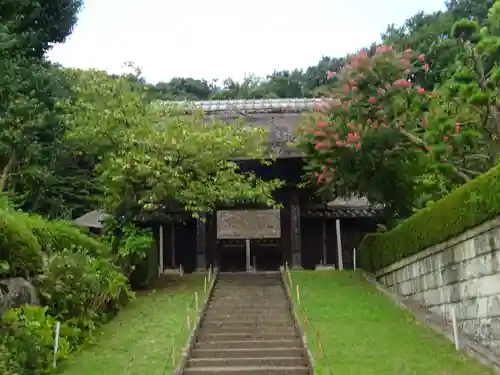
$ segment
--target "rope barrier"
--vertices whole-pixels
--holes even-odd
[[[199,293],[196,291],[190,303],[186,308],[186,320],[185,324],[181,324],[181,329],[175,334],[171,336],[172,340],[172,345],[169,351],[169,355],[166,359],[164,368],[161,374],[164,375],[167,373],[170,363],[172,366],[172,373],[174,373],[180,363],[177,359],[179,354],[175,344],[175,338],[181,335],[186,328],[189,332],[193,327],[191,323],[191,312],[193,309],[196,313],[196,317],[199,312]],[[204,277],[204,283],[202,297],[203,302],[207,295],[207,293],[210,289],[214,281],[212,268],[210,265],[208,276]]]
[[[327,369],[330,375],[334,375],[327,357],[324,352],[324,348],[321,339],[320,332],[312,323],[309,318],[306,310],[301,303],[301,299],[299,286],[300,285],[296,284],[296,298],[297,304],[295,304],[299,313],[303,319],[303,327],[304,331],[309,327],[316,336],[316,341],[319,357],[321,361]],[[292,291],[293,282],[291,272],[286,263],[285,268],[286,277],[288,280],[288,288],[291,295]]]

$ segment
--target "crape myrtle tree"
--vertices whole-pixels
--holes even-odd
[[[303,134],[299,139],[299,145],[307,156],[306,181],[318,186],[319,194],[344,196],[354,194],[367,197],[371,202],[385,204],[390,213],[405,216],[411,213],[421,196],[426,193],[436,196],[471,178],[474,173],[468,173],[465,156],[472,151],[481,135],[459,121],[460,109],[451,106],[439,93],[426,91],[423,86],[429,66],[424,55],[409,49],[399,53],[390,46],[379,46],[372,55],[363,50],[356,55],[338,72],[328,72],[331,83],[330,94],[303,127]]]

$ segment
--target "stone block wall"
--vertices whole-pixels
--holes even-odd
[[[376,276],[379,281],[394,292],[417,302],[443,317],[446,321],[451,321],[452,307],[454,308],[460,330],[494,351],[500,353],[500,217],[487,222],[445,242],[427,249],[415,255],[393,264],[377,272]]]

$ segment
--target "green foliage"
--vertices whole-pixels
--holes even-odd
[[[5,344],[6,338],[1,336],[0,341],[0,373],[6,375],[22,375],[22,370],[21,366],[16,360],[13,356],[9,349]]]
[[[64,250],[48,257],[44,265],[43,271],[36,279],[36,285],[39,291],[42,304],[48,308],[49,314],[65,321],[70,322],[85,334],[93,332],[98,324],[108,319],[107,313],[113,314],[121,307],[121,303],[132,297],[128,290],[127,278],[121,273],[119,268],[109,258],[101,257],[96,258],[86,253],[83,248],[78,251]]]
[[[52,220],[48,221],[37,215],[30,215],[18,213],[19,220],[25,221],[27,227],[32,231],[41,247],[43,252],[47,254],[57,253],[66,250],[72,250],[76,248],[85,249],[86,252],[94,256],[105,256],[110,255],[110,248],[96,238],[90,236],[74,225],[70,222],[61,220]]]
[[[14,277],[16,276],[27,277],[34,275],[41,269],[42,261],[42,249],[35,236],[15,212],[7,210],[0,209],[0,260],[4,265],[8,263],[8,269],[7,276]]]
[[[413,82],[426,74],[428,67],[424,56],[412,50],[399,53],[389,46],[379,46],[370,56],[365,50],[354,56],[339,73],[328,73],[332,80],[330,101],[316,110],[320,113],[311,117],[303,135],[299,136],[299,145],[308,157],[306,181],[319,186],[320,193],[344,196],[354,194],[367,197],[371,202],[384,204],[389,212],[405,216],[409,214],[422,194],[424,180],[440,180],[426,175],[447,173],[452,178],[467,179],[454,162],[462,160],[464,155],[474,143],[476,134],[471,132],[464,134],[438,96],[426,92],[424,88]],[[431,197],[440,192],[441,188],[431,193]]]
[[[9,277],[20,276],[30,278],[37,289],[42,307],[25,307],[4,312],[0,324],[0,340],[8,352],[4,358],[0,358],[0,366],[9,363],[13,370],[17,366],[23,371],[18,374],[29,375],[49,372],[52,356],[54,323],[56,319],[62,322],[61,359],[91,337],[99,325],[109,320],[126,303],[133,297],[129,289],[128,280],[115,263],[109,246],[83,233],[69,222],[59,221],[48,221],[39,216],[27,214],[17,210],[3,197],[0,204],[0,275]]]
[[[106,234],[103,240],[109,243],[113,250],[113,254],[116,264],[120,265],[122,271],[125,275],[130,276],[137,266],[142,265],[147,258],[148,254],[154,249],[154,243],[151,229],[141,229],[130,223],[121,223],[117,220],[111,219],[106,222]]]
[[[500,168],[498,166],[488,172],[456,189],[446,197],[419,211],[409,218],[399,223],[394,229],[382,234],[371,234],[365,237],[360,247],[360,261],[363,268],[370,271],[375,271],[444,241],[488,220],[500,215]]]
[[[16,368],[19,375],[31,375],[51,373],[55,371],[52,367],[54,338],[56,319],[48,315],[45,308],[37,306],[27,306],[7,311],[3,315],[1,323],[1,330],[5,347],[10,354],[4,354],[10,365]],[[67,335],[72,333],[72,330],[62,324],[59,342],[59,350],[57,356],[58,359],[63,359],[67,357],[70,351],[70,346]],[[11,375],[8,371],[6,375]]]
[[[2,2],[2,10],[0,14],[0,24],[9,30],[16,39],[9,47],[8,52],[11,54],[22,54],[41,59],[46,51],[55,43],[59,43],[64,42],[66,38],[71,32],[76,22],[77,15],[82,5],[82,0],[60,0],[56,1],[50,0],[28,0],[24,1],[10,0],[6,0]]]

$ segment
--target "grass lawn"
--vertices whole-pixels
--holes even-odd
[[[204,299],[203,288],[204,274],[194,274],[185,275],[181,280],[178,276],[165,277],[155,290],[138,293],[137,298],[131,303],[112,321],[104,327],[95,344],[83,350],[70,359],[61,363],[62,375],[164,375],[172,373],[172,362],[169,358],[172,346],[174,341],[179,353],[187,343],[188,333],[186,326],[186,307],[194,302],[194,292],[198,290],[201,307]],[[192,328],[196,319],[193,312],[192,317]],[[179,356],[175,364],[179,363]]]
[[[292,271],[293,293],[295,299],[295,284],[300,286],[301,310],[299,314],[303,317],[303,310],[307,312],[309,323],[305,328],[309,346],[315,360],[317,374],[326,375],[330,373],[324,361],[320,361],[320,351],[317,344],[316,332],[319,331],[324,354],[334,375],[342,375],[479,375],[493,374],[493,372],[477,362],[455,351],[454,344],[414,319],[410,313],[395,305],[393,301],[382,294],[359,273],[351,271]]]

